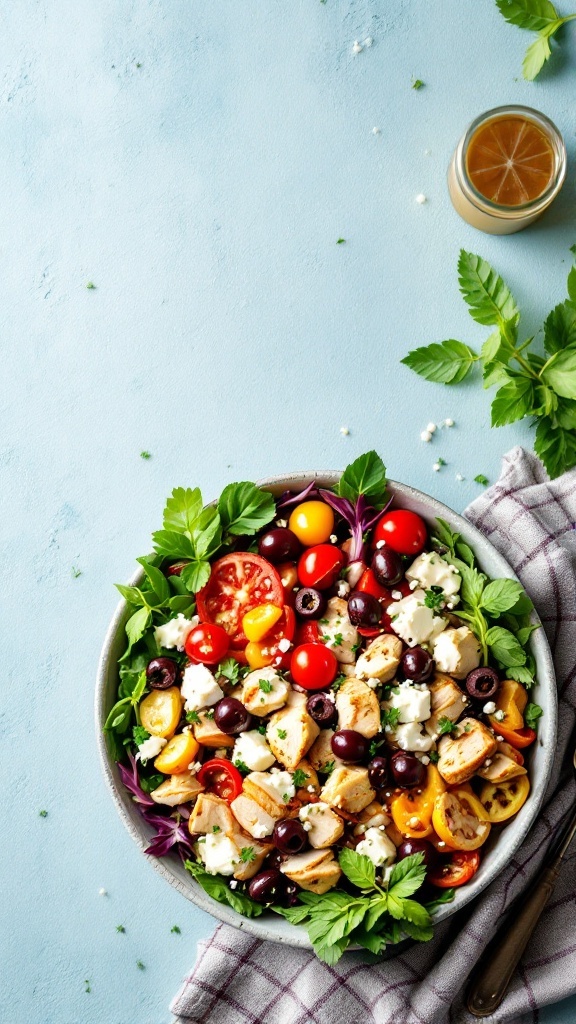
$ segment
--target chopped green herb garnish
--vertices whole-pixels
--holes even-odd
[[[244,773],[249,773],[251,770],[243,761],[239,759],[233,762],[235,767],[240,771]]]
[[[91,281],[88,281],[86,285],[86,288],[89,290],[94,290],[96,289],[96,285]]]
[[[412,80],[412,88],[416,90],[420,89],[425,85],[424,81],[418,78]]]
[[[287,735],[287,731],[283,729],[279,728],[277,730],[277,734],[280,739],[286,739]]]
[[[149,460],[151,457],[151,453],[148,451],[144,450],[140,452],[140,457],[144,460]]]
[[[381,719],[381,725],[385,731],[387,726],[389,730],[394,730],[398,724],[400,715],[400,708],[391,707],[391,708],[382,710]]]
[[[193,710],[186,713],[186,721],[190,723],[199,724],[201,723],[200,716],[199,718],[198,712]]]
[[[331,760],[333,761],[326,762],[319,770],[323,773],[328,775],[334,770],[335,766],[335,761]]]
[[[218,825],[213,825],[212,828],[212,832],[214,833],[218,833],[221,831],[221,827]]]
[[[425,606],[433,610],[438,610],[443,606],[445,597],[444,593],[441,587],[433,585],[430,589],[426,590],[424,602]]]
[[[273,686],[270,680],[263,678],[259,680],[258,685],[260,690],[267,694],[271,693],[273,689]]]
[[[121,924],[120,924],[116,926],[116,932],[124,934],[126,931],[125,926],[124,926]]]
[[[140,960],[139,959],[136,963],[137,968],[140,970],[145,970],[145,966],[143,962]]]
[[[245,847],[241,849],[240,854],[241,861],[244,863],[249,863],[255,860],[256,854],[255,856],[254,848],[250,846],[251,847]]]
[[[293,772],[292,779],[293,783],[296,789],[301,788],[310,777],[308,774],[301,769],[297,769]]]
[[[133,737],[134,743],[138,746],[142,745],[146,740],[150,738],[150,734],[144,727],[140,725],[133,726]]]
[[[340,245],[345,243],[346,241],[347,240],[341,237],[338,239],[336,244]]]
[[[451,734],[457,732],[458,728],[457,724],[449,719],[448,717],[444,716],[438,720],[437,732],[441,735],[447,734]]]
[[[90,982],[87,978],[84,982],[85,986],[85,993],[91,993],[91,987]]]
[[[215,710],[211,709],[204,712],[205,716],[205,718],[209,720],[213,720],[214,718],[214,711]]]
[[[484,486],[488,486],[489,482],[488,478],[484,475],[482,474],[478,474],[478,475],[474,477],[474,482]]]
[[[43,818],[46,818],[48,815],[48,811],[43,809],[39,811],[39,816]]]
[[[343,642],[343,637],[342,633],[336,633],[333,639],[333,642],[334,646],[341,646]]]
[[[176,934],[181,934],[181,930],[179,926],[175,925],[171,927],[171,933]]]
[[[287,792],[285,792],[282,796],[282,798],[284,803],[288,803],[290,800],[290,794]]]
[[[346,681],[347,677],[343,674],[339,674],[336,678],[331,685],[331,689],[336,693]]]
[[[79,578],[82,574],[82,570],[79,569],[75,566],[73,566],[71,570],[71,574],[73,578]]]
[[[524,712],[524,719],[525,723],[528,728],[534,729],[538,720],[543,714],[543,709],[538,705],[534,703],[529,703]]]
[[[258,730],[257,731],[262,735],[266,735],[267,728],[265,724],[264,725],[263,723],[258,726]]]
[[[439,755],[437,751],[431,751],[428,756],[429,756],[431,763],[436,764],[438,763],[439,759]]]

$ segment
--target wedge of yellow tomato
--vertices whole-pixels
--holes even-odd
[[[480,801],[489,820],[494,823],[499,823],[507,820],[517,813],[525,803],[530,791],[530,783],[527,775],[521,775],[498,784],[486,782],[480,792]]]
[[[435,766],[431,763],[427,768],[427,775],[425,787],[403,790],[392,798],[390,805],[390,811],[394,823],[403,836],[411,838],[425,838],[433,833],[432,816],[436,799],[446,791],[446,784]]]
[[[465,851],[474,851],[485,843],[491,830],[491,826],[486,809],[477,797],[466,789],[461,788],[442,794],[436,799],[432,815],[432,824],[436,833],[449,849]]]

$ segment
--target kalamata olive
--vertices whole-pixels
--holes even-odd
[[[251,717],[250,713],[242,703],[238,699],[231,697],[225,697],[217,703],[214,709],[214,722],[220,731],[228,735],[235,735],[249,728]]]
[[[260,537],[258,544],[258,551],[261,556],[274,564],[296,560],[301,552],[301,545],[295,534],[289,529],[285,527],[277,527],[267,532]]]
[[[423,865],[429,870],[433,867],[437,859],[437,852],[433,845],[425,839],[412,838],[408,838],[401,843],[397,850],[396,856],[398,861],[414,854],[420,853],[424,854]]]
[[[410,788],[422,785],[426,777],[426,767],[414,755],[403,751],[398,751],[392,757],[390,763],[393,778],[396,785],[402,788]]]
[[[176,682],[179,672],[177,663],[172,659],[165,657],[159,657],[151,660],[147,665],[146,672],[147,684],[153,689],[163,690],[172,687]]]
[[[284,877],[278,869],[271,868],[256,874],[250,881],[248,887],[248,893],[250,897],[259,903],[265,904],[273,902],[284,895],[285,887]]]
[[[291,880],[286,879],[284,886],[284,895],[283,902],[285,906],[294,906],[299,903],[298,894],[300,892],[300,888],[296,883]]]
[[[366,627],[375,627],[380,624],[382,616],[382,608],[377,598],[369,593],[360,591],[354,591],[349,595],[348,606],[348,614],[352,625]]]
[[[479,667],[471,671],[466,678],[466,688],[471,697],[486,700],[494,696],[498,689],[499,685],[499,677],[495,670],[489,667]]]
[[[320,692],[315,692],[307,699],[307,710],[312,719],[324,728],[327,728],[335,722],[336,716],[336,710],[335,703],[330,699],[326,693]]]
[[[372,759],[368,766],[368,776],[370,784],[374,789],[381,789],[385,787],[387,783],[388,771],[388,767],[386,758],[382,756],[377,756]]]
[[[404,569],[402,560],[399,554],[388,547],[377,548],[374,553],[371,564],[372,570],[377,581],[380,585],[388,587],[392,586],[400,582],[404,575]]]
[[[308,842],[306,830],[298,819],[283,819],[276,822],[274,827],[272,839],[275,845],[280,852],[284,854],[295,854],[299,853],[306,847]]]
[[[335,732],[331,739],[331,747],[334,754],[343,761],[352,763],[356,763],[361,761],[367,759],[369,752],[369,743],[368,739],[358,732],[351,729],[346,729]]]
[[[434,661],[431,655],[427,651],[420,647],[416,646],[405,651],[401,660],[401,668],[405,677],[415,682],[424,682],[430,677],[434,669]]]
[[[321,617],[326,609],[327,601],[324,594],[312,587],[303,587],[297,593],[295,599],[295,610],[302,618],[309,619],[317,619]]]
[[[266,858],[265,864],[267,869],[273,868],[275,869],[279,869],[284,859],[281,853],[278,849],[273,849]]]

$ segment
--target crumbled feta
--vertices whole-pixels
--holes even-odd
[[[192,761],[188,766],[188,770],[193,773],[195,774],[200,770],[202,766],[202,762],[196,761]]]
[[[105,888],[101,887],[98,891],[98,894],[101,896],[105,896],[107,895],[107,891]]]
[[[301,821],[307,820],[311,815],[320,814],[331,810],[330,805],[321,801],[319,801],[313,804],[308,804],[302,807],[299,812],[299,817]]]
[[[136,756],[136,761],[140,760],[144,766],[149,759],[156,757],[167,743],[167,739],[153,735],[147,738],[143,743],[138,746],[138,750]]]
[[[315,786],[313,785],[309,785],[306,787],[308,792],[313,793],[315,792]]]
[[[358,54],[362,51],[363,47],[362,46],[359,42],[358,40],[355,40],[352,47],[352,51],[354,54]]]
[[[281,528],[286,528],[287,526],[287,520],[281,518],[276,520],[276,525]]]
[[[239,885],[238,880],[232,879],[229,884],[229,888],[233,890],[237,889],[238,883]]]
[[[426,733],[422,731],[421,723],[417,722],[408,722],[410,723],[400,724],[395,728],[394,733],[395,741],[401,749],[412,752],[419,751],[425,752],[431,749],[434,743],[434,738]]]
[[[367,37],[364,41],[364,46],[368,48],[372,46],[373,42],[373,41],[372,37]]]
[[[289,650],[291,645],[291,641],[288,638],[284,637],[278,642],[278,650],[285,654]]]
[[[349,428],[347,426],[343,426],[340,428],[340,432],[342,436],[347,436],[351,433],[350,432]]]
[[[455,475],[455,479],[459,482],[465,481],[464,480],[465,478],[464,477],[461,473],[456,473]]]
[[[494,715],[495,719],[499,722],[502,722],[506,716],[505,717],[505,712],[502,710],[497,710]]]
[[[414,646],[429,642],[440,634],[447,626],[447,621],[441,617],[435,615],[433,609],[428,608],[425,604],[425,594],[423,590],[416,590],[400,601],[390,604],[387,611],[392,621],[392,630],[410,646]]]
[[[419,193],[415,198],[415,201],[419,204],[421,205],[427,202],[427,198],[423,193]]]
[[[205,842],[198,845],[199,854],[208,873],[213,874],[233,875],[236,866],[238,862],[238,849],[232,840],[223,833],[208,833],[205,838]]]
[[[375,135],[377,135],[381,133],[381,129],[379,127],[375,127],[372,129],[372,133]]]
[[[393,692],[387,702],[388,706],[400,710],[398,722],[402,724],[414,722],[422,722],[428,719],[431,714],[430,692],[427,688],[423,690],[419,689],[405,681],[397,687],[398,693]]]
[[[183,650],[186,639],[190,631],[198,624],[199,620],[198,616],[193,616],[192,619],[188,619],[180,612],[176,617],[170,620],[166,623],[157,627],[154,632],[154,637],[158,645],[166,649],[174,649]]]
[[[441,467],[442,466],[438,463],[434,463],[432,469],[433,467],[433,471],[438,472],[440,471]]]
[[[391,594],[392,598],[396,601],[397,601],[401,600],[403,596],[402,592],[397,590],[393,590]]]
[[[427,425],[426,429],[431,433],[435,433],[435,432],[437,428],[436,424],[430,421]]]
[[[263,823],[257,822],[252,829],[252,834],[255,839],[263,838],[268,835],[268,830],[267,825]]]
[[[452,418],[448,418],[444,420],[444,426],[450,428],[454,426],[455,424],[453,419]]]
[[[337,584],[337,596],[341,598],[345,598],[350,592],[350,584],[344,580],[339,580]]]
[[[483,707],[483,713],[488,714],[488,715],[493,714],[496,710],[496,705],[494,701],[487,701]]]
[[[396,857],[396,847],[386,834],[381,832],[377,827],[371,827],[366,830],[364,837],[356,846],[356,853],[367,856],[376,867],[384,867],[392,864]]]
[[[312,827],[312,824],[308,821],[304,821],[302,824],[304,830],[307,832],[311,831]]]
[[[450,674],[458,678],[463,678],[480,663],[480,645],[476,637],[466,625],[456,629],[450,628],[433,640],[433,655],[438,671]]]
[[[214,704],[224,697],[224,693],[216,681],[211,671],[204,664],[191,664],[184,670],[181,692],[182,696],[185,700],[185,711],[196,711]]]
[[[420,437],[421,441],[426,442],[426,443],[431,441],[432,439],[432,435],[429,431],[425,430],[420,433]]]
[[[420,759],[422,764],[426,765],[426,766],[430,763],[430,759],[428,755],[424,754]]]
[[[256,730],[251,730],[241,733],[236,738],[232,754],[232,762],[241,761],[252,771],[264,771],[274,763],[275,759],[269,747],[265,737]]]
[[[277,770],[267,776],[260,776],[257,781],[257,785],[269,793],[272,797],[281,803],[288,803],[295,795],[296,790],[293,781],[292,776],[290,772],[276,769]]]
[[[440,586],[446,596],[451,597],[459,593],[461,584],[461,577],[456,568],[434,551],[422,553],[414,560],[406,571],[406,577],[410,582],[417,581],[425,591],[433,586]]]

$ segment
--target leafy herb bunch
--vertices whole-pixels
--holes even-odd
[[[494,328],[478,354],[465,343],[452,339],[415,349],[401,361],[427,380],[451,385],[461,383],[477,362],[481,364],[484,388],[499,387],[492,402],[491,421],[493,427],[499,427],[531,416],[537,424],[534,446],[550,477],[554,478],[576,465],[576,267],[572,267],[568,276],[568,299],[558,305],[550,312],[543,325],[544,357],[530,350],[534,336],[519,344],[519,310],[510,290],[498,273],[480,256],[461,250],[458,264],[459,286],[473,319],[482,325]]]
[[[537,38],[527,49],[523,63],[523,77],[529,81],[534,80],[552,54],[551,40],[565,24],[576,18],[576,14],[561,16],[549,0],[496,0],[496,5],[506,21],[523,29],[538,32]]]

